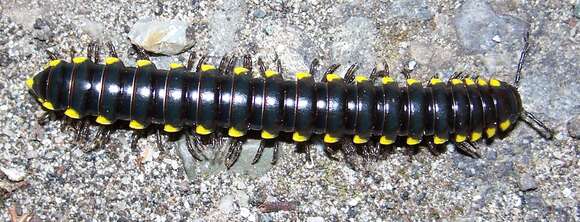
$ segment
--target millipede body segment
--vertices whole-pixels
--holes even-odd
[[[69,118],[78,119],[93,116],[98,124],[109,125],[118,120],[127,120],[132,129],[145,129],[151,124],[162,124],[165,131],[176,132],[191,126],[197,134],[208,135],[220,128],[226,128],[230,137],[242,137],[250,130],[261,131],[261,137],[266,140],[274,139],[282,132],[293,132],[292,139],[297,142],[305,142],[314,134],[324,134],[324,142],[330,144],[348,138],[356,144],[364,144],[373,138],[383,145],[393,144],[397,137],[406,137],[406,144],[415,145],[427,137],[433,144],[443,144],[450,140],[455,142],[474,141],[480,140],[484,134],[493,138],[498,128],[505,132],[517,121],[523,111],[517,88],[503,81],[465,78],[445,81],[435,78],[425,85],[413,79],[407,79],[404,87],[386,75],[377,83],[362,76],[356,76],[352,84],[335,74],[325,75],[325,81],[317,81],[308,73],[296,73],[296,80],[284,80],[278,72],[267,70],[262,78],[254,78],[249,68],[237,67],[226,73],[206,63],[194,72],[179,64],[171,64],[169,70],[159,70],[149,60],[137,60],[137,67],[125,67],[117,57],[107,57],[104,64],[96,64],[86,57],[76,57],[71,62],[52,60],[45,69],[26,81],[31,92],[46,109],[64,112]]]

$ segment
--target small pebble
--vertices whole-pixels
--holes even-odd
[[[569,136],[575,139],[580,139],[580,115],[578,115],[572,119],[568,121],[567,126],[567,128]]]
[[[346,203],[351,206],[355,206],[359,203],[359,199],[358,198],[354,198],[350,200]]]
[[[534,177],[529,174],[522,174],[519,180],[519,186],[521,191],[529,191],[537,189],[537,184]]]
[[[226,195],[220,199],[218,207],[223,213],[227,214],[234,211],[234,197],[231,195]]]
[[[575,14],[574,12],[575,17],[580,19],[580,0],[576,0],[576,4],[574,8],[575,8]]]
[[[255,17],[260,18],[264,18],[266,16],[266,12],[264,10],[260,9],[256,10],[255,10],[253,14]]]
[[[21,168],[17,167],[12,168],[8,168],[2,167],[0,170],[1,171],[7,176],[10,181],[18,182],[23,180],[25,178],[26,174],[25,170]]]
[[[38,30],[42,29],[46,27],[48,27],[47,22],[40,18],[37,18],[34,23],[33,26],[34,29],[38,29]]]
[[[151,18],[145,18],[136,22],[131,29],[128,35],[132,43],[143,48],[148,51],[161,54],[170,55],[178,54],[188,48],[193,43],[186,37],[186,32],[188,24],[185,22],[174,20],[159,20]]]
[[[324,222],[324,218],[322,217],[309,217],[305,219],[307,220],[305,221],[310,222]]]
[[[245,218],[249,217],[250,216],[250,212],[249,209],[243,207],[241,208],[240,209],[240,216],[244,217]]]

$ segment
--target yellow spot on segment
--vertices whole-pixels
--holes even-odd
[[[262,131],[261,132],[261,138],[266,139],[273,139],[277,137],[277,135],[269,132],[265,130],[264,130]]]
[[[303,135],[298,132],[294,132],[292,138],[295,142],[303,142],[308,140],[310,138],[308,137]]]
[[[407,84],[408,85],[412,85],[416,83],[417,83],[419,82],[415,79],[408,79],[406,80]]]
[[[499,80],[495,79],[491,79],[490,81],[490,85],[496,87],[497,87],[501,86],[501,82]]]
[[[203,125],[197,125],[195,130],[197,134],[204,135],[208,135],[212,133],[212,130],[204,127]]]
[[[80,119],[80,115],[77,111],[72,108],[69,108],[65,110],[64,114],[69,117],[75,119]]]
[[[363,144],[368,142],[368,139],[366,138],[364,138],[358,135],[355,135],[353,138],[353,143],[358,144]]]
[[[475,85],[475,84],[474,80],[470,78],[466,78],[465,80],[465,84],[468,85]]]
[[[460,143],[465,141],[467,137],[465,135],[457,134],[455,137],[455,142],[456,142]]]
[[[173,126],[174,125],[169,124],[165,124],[163,130],[166,132],[173,133],[177,132],[181,130],[181,128]]]
[[[46,109],[53,110],[54,110],[54,107],[52,103],[48,101],[44,101],[42,104],[42,106],[46,108]]]
[[[477,84],[481,86],[487,86],[487,81],[483,80],[485,79],[478,78],[477,80]]]
[[[264,74],[267,78],[274,77],[272,76],[277,76],[279,73],[275,71],[271,70],[266,70]]]
[[[464,83],[459,79],[452,79],[451,82],[453,85],[458,85]]]
[[[84,57],[77,57],[73,58],[73,63],[78,64],[80,64],[88,60],[88,58]]]
[[[99,115],[98,117],[97,115],[96,122],[103,125],[109,125],[113,123],[110,120],[103,116]]]
[[[178,63],[170,63],[169,67],[171,68],[169,69],[177,69],[185,67],[181,64],[179,63]]]
[[[394,81],[391,77],[383,77],[382,79],[382,83],[385,85],[391,83],[395,82]]]
[[[106,57],[105,60],[105,64],[108,65],[114,64],[121,61],[119,60],[121,59],[114,57]]]
[[[37,101],[41,103],[44,103],[45,100],[41,98],[37,98]]]
[[[368,81],[368,78],[364,76],[358,75],[359,76],[355,76],[355,82],[360,83],[365,82],[363,81]]]
[[[430,84],[433,85],[439,84],[442,83],[442,80],[437,78],[434,78],[430,80]]]
[[[328,74],[326,77],[327,82],[332,82],[333,80],[337,80],[342,79],[339,75],[333,74]]]
[[[129,124],[129,127],[133,129],[144,129],[145,127],[144,125],[135,120],[131,120]]]
[[[434,136],[434,143],[438,145],[443,144],[447,142],[447,139],[436,136]]]
[[[311,74],[310,74],[306,72],[300,72],[296,73],[296,79],[298,80],[311,77]]]
[[[228,131],[228,135],[231,137],[241,137],[245,135],[244,132],[238,130],[233,127],[230,127]]]
[[[385,136],[381,136],[379,142],[382,145],[390,145],[394,143],[395,141],[394,139],[390,139]]]
[[[201,71],[208,71],[217,69],[215,67],[215,66],[207,64],[203,64],[202,66],[201,64]]]
[[[474,142],[479,140],[479,138],[480,140],[482,136],[482,132],[472,132],[470,140],[472,141],[470,142]]]
[[[500,129],[503,131],[507,130],[510,126],[511,125],[511,121],[510,120],[506,120],[500,123]]]
[[[331,136],[332,135],[326,134],[325,134],[324,138],[324,142],[327,143],[335,143],[339,141],[339,138]]]
[[[421,139],[419,138],[407,137],[406,143],[409,145],[416,145],[420,143],[421,141]]]
[[[32,89],[34,84],[34,81],[32,77],[28,79],[25,81],[26,86],[30,89]]]
[[[139,67],[144,67],[152,64],[151,61],[147,60],[138,60],[136,64],[138,68]]]
[[[241,75],[247,73],[249,70],[243,67],[235,67],[233,70],[234,74],[239,75]]]
[[[489,138],[493,137],[496,133],[496,128],[487,128],[486,130],[486,134],[488,138]]]
[[[61,60],[53,60],[49,62],[48,65],[50,67],[55,67],[61,63]]]

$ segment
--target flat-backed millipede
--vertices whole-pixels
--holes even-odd
[[[387,70],[375,71],[368,77],[355,75],[353,66],[343,78],[333,73],[337,66],[331,67],[323,76],[321,81],[316,81],[309,72],[297,73],[295,80],[285,80],[279,71],[266,70],[260,59],[260,78],[253,78],[251,58],[245,56],[243,66],[236,66],[236,59],[224,59],[218,68],[205,63],[205,58],[199,61],[196,69],[192,71],[192,65],[170,64],[170,70],[158,70],[151,61],[144,59],[138,60],[135,67],[127,67],[115,56],[106,58],[103,64],[97,64],[87,57],[76,57],[70,62],[62,60],[51,60],[43,70],[26,81],[27,86],[42,106],[50,111],[61,112],[73,119],[85,119],[92,116],[100,125],[109,125],[119,120],[126,121],[131,129],[142,130],[153,124],[162,125],[164,131],[171,133],[188,130],[195,132],[189,136],[201,137],[222,129],[235,141],[245,136],[248,131],[259,131],[263,141],[275,141],[281,132],[292,132],[292,140],[300,144],[308,143],[313,134],[323,135],[324,144],[344,143],[357,145],[390,146],[400,137],[405,137],[404,143],[412,146],[423,142],[429,146],[444,144],[450,141],[460,146],[481,140],[483,136],[491,138],[502,132],[509,131],[520,118],[526,116],[550,132],[545,126],[529,113],[524,111],[517,87],[527,48],[527,40],[526,47],[522,53],[514,85],[495,79],[487,80],[458,75],[447,81],[434,77],[426,85],[408,76],[403,87],[390,77]],[[233,145],[230,164],[238,158],[241,147]]]

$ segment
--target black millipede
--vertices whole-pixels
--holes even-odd
[[[493,139],[498,133],[510,131],[518,120],[528,118],[551,134],[550,130],[530,113],[525,111],[517,88],[529,44],[526,37],[524,49],[521,54],[514,85],[493,78],[488,81],[479,77],[473,78],[459,74],[446,81],[435,76],[425,85],[405,74],[406,80],[404,85],[398,84],[389,74],[388,68],[380,71],[374,70],[370,76],[354,75],[356,68],[352,66],[343,77],[334,73],[337,64],[327,70],[320,81],[316,81],[311,71],[297,73],[294,80],[284,79],[279,71],[267,70],[259,59],[259,77],[253,77],[251,57],[245,57],[242,66],[236,66],[236,59],[223,59],[218,68],[208,64],[203,57],[194,68],[190,59],[187,66],[172,63],[169,70],[157,69],[153,63],[146,59],[137,60],[136,67],[126,67],[115,53],[105,59],[103,64],[92,61],[91,56],[72,58],[70,62],[54,59],[41,71],[26,81],[29,90],[43,107],[51,111],[60,112],[73,119],[93,119],[100,125],[110,125],[117,121],[127,121],[130,128],[141,131],[152,125],[161,125],[163,130],[169,133],[188,131],[185,135],[193,136],[195,145],[199,145],[199,138],[223,129],[233,142],[228,155],[230,167],[239,156],[241,146],[239,141],[251,131],[258,131],[262,141],[276,141],[281,132],[289,132],[293,141],[298,144],[308,144],[313,135],[321,135],[325,144],[329,145],[381,147],[393,145],[398,138],[403,138],[406,145],[413,146],[422,142],[431,147],[451,142],[464,148],[485,137]],[[263,142],[256,157],[258,158],[263,150]]]

